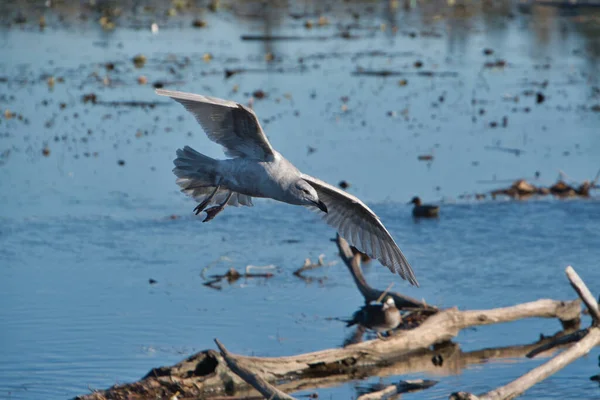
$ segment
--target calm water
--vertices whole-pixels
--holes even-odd
[[[541,298],[572,299],[575,295],[564,276],[564,267],[572,264],[596,294],[600,288],[600,200],[472,202],[457,200],[462,193],[485,192],[506,184],[485,181],[531,177],[539,170],[541,184],[552,184],[560,169],[576,180],[592,179],[598,167],[600,114],[591,107],[600,104],[598,18],[592,12],[560,14],[553,8],[526,9],[508,5],[470,12],[440,5],[410,9],[360,8],[362,17],[349,31],[359,38],[270,42],[242,41],[241,34],[334,36],[356,21],[341,5],[326,12],[331,24],[306,30],[304,20],[315,17],[289,18],[289,14],[324,12],[312,3],[298,3],[289,10],[276,9],[261,18],[246,3],[214,13],[193,11],[168,19],[160,8],[155,14],[126,9],[114,31],[104,32],[96,23],[101,14],[89,9],[27,10],[28,22],[20,26],[12,23],[18,7],[8,5],[0,37],[0,108],[18,115],[0,122],[0,399],[66,398],[140,378],[153,367],[175,363],[194,352],[213,347],[216,336],[234,353],[270,356],[287,355],[339,346],[351,331],[329,317],[347,317],[363,303],[345,267],[339,264],[311,273],[326,280],[307,284],[291,275],[307,257],[338,261],[332,230],[307,210],[260,200],[253,209],[228,209],[207,225],[190,214],[195,204],[178,192],[171,172],[175,149],[187,143],[215,158],[222,154],[180,106],[155,97],[150,83],[162,81],[166,87],[246,101],[257,88],[269,95],[253,103],[274,146],[303,170],[336,184],[342,179],[379,214],[414,267],[422,287],[415,290],[377,264],[364,268],[370,284],[383,288],[395,281],[394,289],[437,305],[471,309],[500,307]],[[445,398],[453,391],[483,392],[514,379],[544,360],[498,360],[451,374],[387,376],[383,381],[420,378],[439,379],[439,385],[410,398]],[[457,339],[463,351],[530,343],[559,329],[557,320],[531,320],[464,331]],[[598,373],[597,349],[528,392],[524,398],[595,398],[600,390],[588,377]],[[275,278],[239,281],[218,291],[203,286],[202,269],[213,264],[207,274],[222,273],[232,266],[240,270],[249,265],[277,265]],[[415,195],[444,203],[440,220],[415,223],[405,202]],[[357,386],[380,381],[374,378],[317,391],[324,398],[355,398]],[[406,76],[385,78],[352,76],[358,68],[404,71]],[[112,101],[159,101],[154,109],[106,104]],[[224,68],[267,68],[270,72],[241,73],[225,80]],[[136,70],[130,59],[141,52],[149,59],[144,67]],[[192,17],[204,18],[209,27],[196,30],[189,25]],[[506,59],[506,68],[485,68],[484,62]],[[96,93],[98,104],[82,103],[82,95]],[[431,165],[417,160],[418,154],[434,154]],[[41,32],[36,23],[43,12],[49,25]],[[520,148],[520,155],[488,148]],[[47,77],[64,78],[49,89]],[[149,85],[137,85],[139,75],[147,76]],[[160,31],[154,36],[149,27],[156,20]],[[537,92],[544,93],[544,102],[536,104]],[[495,50],[492,56],[483,55],[484,47]],[[433,71],[433,76],[418,75],[419,70]],[[276,60],[264,61],[268,51]]]

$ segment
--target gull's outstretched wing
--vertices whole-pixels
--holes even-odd
[[[381,222],[376,214],[357,198],[318,179],[302,173],[302,178],[308,182],[317,192],[320,200],[324,202],[329,211],[323,217],[328,224],[337,229],[340,235],[357,248],[371,257],[377,259],[394,273],[397,273],[412,284],[418,286],[413,270],[390,234]]]
[[[245,157],[268,161],[273,157],[273,150],[261,126],[255,113],[250,109],[236,102],[184,92],[156,89],[156,94],[170,97],[183,105],[196,119],[211,140],[223,146],[226,155],[233,157]]]

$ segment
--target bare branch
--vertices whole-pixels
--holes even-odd
[[[219,349],[229,368],[236,374],[253,387],[269,400],[295,400],[295,399],[273,386],[263,379],[249,371],[247,368],[241,366],[231,355],[224,346],[217,338],[215,341]]]
[[[542,365],[534,369],[510,383],[478,397],[481,400],[491,400],[512,399],[523,393],[531,387],[557,372],[579,358],[589,353],[592,348],[600,344],[600,328],[591,328],[588,334],[580,341]]]
[[[545,363],[506,385],[481,395],[477,396],[465,392],[455,393],[449,398],[453,400],[499,400],[512,399],[523,393],[531,387],[547,378],[589,352],[594,347],[600,345],[600,314],[597,303],[587,287],[572,267],[568,266],[566,270],[566,274],[571,284],[588,308],[593,319],[592,327],[574,333],[541,346],[529,353],[528,356],[532,356],[540,352],[556,346],[581,339],[572,346]]]
[[[600,311],[598,307],[598,303],[587,287],[583,281],[571,266],[568,266],[565,271],[568,278],[572,286],[582,300],[586,305],[592,317],[594,326],[600,326]]]

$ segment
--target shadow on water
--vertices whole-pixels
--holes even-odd
[[[571,299],[574,295],[562,277],[564,266],[572,263],[593,288],[599,280],[599,200],[455,202],[462,193],[485,193],[537,171],[535,185],[551,186],[560,169],[576,182],[593,177],[598,168],[600,16],[598,9],[569,9],[505,1],[464,3],[399,1],[371,2],[206,2],[48,2],[6,1],[0,3],[0,231],[0,398],[64,398],[142,377],[151,368],[180,361],[184,356],[211,346],[217,335],[234,353],[279,356],[339,346],[350,331],[333,318],[348,318],[362,303],[348,272],[336,265],[298,278],[292,274],[306,258],[337,261],[333,231],[305,210],[260,200],[253,209],[229,209],[207,225],[191,215],[194,204],[178,192],[171,172],[175,149],[187,143],[214,157],[224,157],[184,110],[153,95],[155,86],[201,93],[252,104],[274,146],[302,170],[332,183],[348,180],[350,191],[373,206],[413,265],[422,289],[409,288],[374,261],[364,268],[371,284],[384,289],[393,280],[398,291],[433,304],[471,309],[500,307],[541,298]],[[406,379],[437,376],[441,383],[414,398],[440,398],[456,390],[486,391],[517,376],[539,361],[517,362],[510,357],[483,363],[478,349],[516,346],[558,329],[552,321],[533,320],[462,332],[455,349],[457,368],[440,373],[428,353],[419,358],[426,367],[409,370],[406,363],[392,366],[382,376]],[[586,378],[597,373],[596,363],[582,358],[523,397],[561,398],[587,395],[599,389]],[[210,289],[202,275],[225,275],[231,267],[243,272],[248,265],[276,267],[271,277],[241,278]],[[443,200],[439,220],[414,222],[407,201],[418,193],[426,202]],[[357,383],[336,382],[319,391],[320,396],[354,398]],[[361,385],[377,383],[378,377],[356,376]]]

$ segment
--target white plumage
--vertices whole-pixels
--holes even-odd
[[[374,258],[412,284],[419,286],[410,265],[390,234],[373,211],[357,198],[318,179],[302,173],[271,146],[254,112],[250,109],[236,102],[188,93],[157,89],[156,94],[170,97],[182,104],[195,117],[210,139],[223,146],[226,155],[234,158],[223,160],[215,160],[200,153],[187,146],[177,151],[174,172],[182,191],[202,203],[196,208],[197,212],[203,211],[206,205],[215,203],[220,205],[206,210],[208,216],[205,221],[212,219],[227,205],[239,205],[252,206],[252,197],[270,198],[291,204],[302,205],[323,213],[324,220],[338,231],[340,235],[361,251]]]

